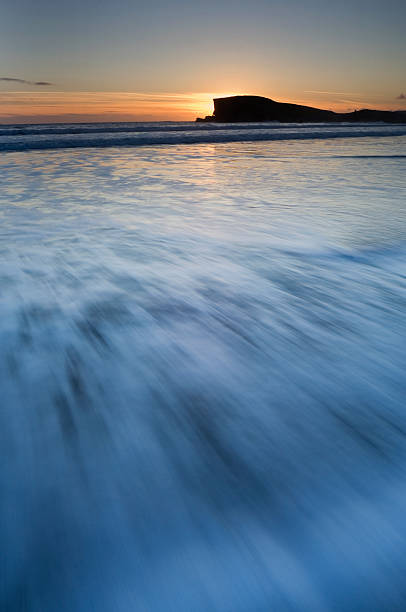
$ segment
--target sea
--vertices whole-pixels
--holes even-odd
[[[0,126],[0,611],[14,612],[404,612],[406,604],[406,125],[364,124],[284,124],[116,123]]]

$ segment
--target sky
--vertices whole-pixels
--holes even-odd
[[[172,0],[114,0],[0,0],[0,123],[13,123],[64,121],[107,121],[190,120],[213,113],[212,98],[221,95],[248,94],[263,95],[274,99],[345,111],[367,108],[406,109],[406,2],[402,0],[344,0],[333,2],[317,0]]]

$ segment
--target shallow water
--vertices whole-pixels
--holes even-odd
[[[406,304],[406,137],[210,144],[7,153],[0,156],[0,433],[1,511],[0,609],[7,611],[194,611],[245,612],[405,610],[406,528],[405,308]]]

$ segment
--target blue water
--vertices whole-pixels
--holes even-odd
[[[1,135],[1,140],[28,150],[0,154],[0,611],[59,612],[212,612],[376,612],[406,610],[406,415],[405,411],[406,201],[406,137],[399,126],[383,126],[385,137],[376,136],[377,126],[363,127],[358,137],[329,136],[330,126],[268,128],[307,136],[255,143],[249,128],[229,130],[241,141],[101,148],[32,150],[42,137],[61,144],[63,135],[41,125],[25,135]],[[84,139],[113,138],[91,126]],[[35,145],[20,147],[23,137]]]
[[[281,124],[277,122],[224,124],[218,123],[175,122],[136,122],[131,123],[50,124],[40,125],[0,125],[0,151],[19,151],[70,148],[94,148],[124,146],[142,146],[180,144],[219,143],[249,141],[274,141],[319,139],[406,136],[406,124],[358,123]]]

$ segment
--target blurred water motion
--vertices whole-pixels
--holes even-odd
[[[0,361],[1,406],[0,421],[1,509],[0,609],[6,611],[186,611],[254,612],[406,610],[406,513],[405,322],[405,137],[384,140],[226,144],[110,150],[15,153],[1,156]]]

